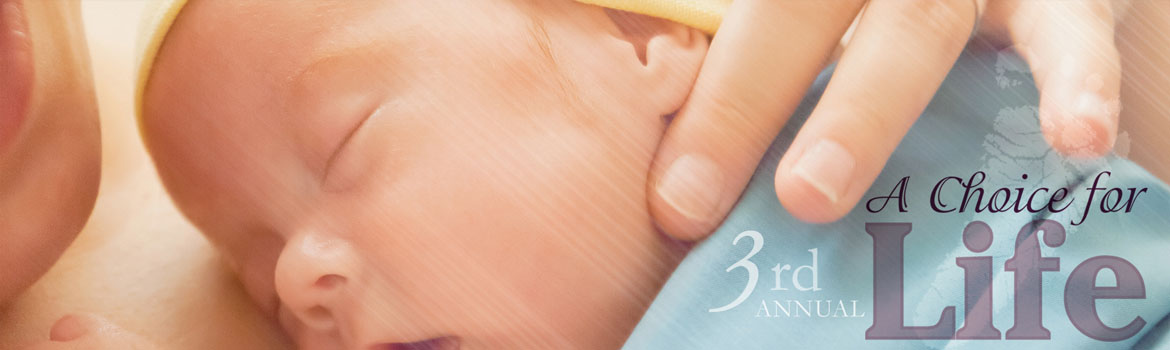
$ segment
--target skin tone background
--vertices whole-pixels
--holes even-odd
[[[99,198],[87,226],[51,270],[0,314],[0,349],[12,349],[34,341],[48,339],[51,324],[67,313],[86,312],[102,316],[168,349],[287,349],[278,330],[265,321],[201,235],[181,217],[165,193],[139,139],[132,112],[132,97],[138,17],[147,1],[98,0],[83,1],[82,8],[92,60],[102,127],[102,179]]]
[[[1118,27],[1119,38],[1144,38],[1144,40],[1120,39],[1116,42],[1122,58],[1123,73],[1121,96],[1122,107],[1119,131],[1128,133],[1132,141],[1129,157],[1164,181],[1170,182],[1170,35],[1165,34],[1170,30],[1170,1],[1136,0],[1130,18],[1140,19],[1127,21]]]
[[[138,138],[132,114],[131,98],[137,17],[146,0],[91,0],[82,3],[102,119],[103,174],[99,199],[87,227],[48,274],[0,313],[0,350],[47,338],[51,324],[65,313],[88,312],[101,315],[169,349],[247,348],[252,349],[286,349],[277,329],[266,324],[230,274],[219,263],[211,247],[176,211],[162,188]],[[1126,68],[1121,129],[1133,139],[1130,156],[1166,181],[1170,179],[1170,97],[1170,35],[1158,34],[1170,31],[1170,1],[1139,1],[1132,12],[1144,14],[1146,20],[1126,22],[1118,31],[1143,32],[1144,41],[1118,41],[1121,57],[1141,57],[1123,62]],[[1136,119],[1135,115],[1156,116]],[[1139,56],[1127,52],[1145,52]]]
[[[82,228],[93,207],[99,184],[99,133],[98,116],[83,28],[80,22],[80,4],[76,1],[32,1],[0,0],[0,81],[0,144],[0,267],[0,300],[9,300],[31,285],[50,268]]]

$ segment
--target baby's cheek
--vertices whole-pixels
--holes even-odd
[[[645,202],[644,187],[650,156],[647,151],[631,148],[618,149],[609,139],[588,136],[572,137],[561,136],[534,138],[526,149],[534,153],[533,158],[517,160],[517,164],[500,165],[516,169],[514,173],[523,175],[522,181],[506,181],[498,184],[496,199],[485,199],[483,217],[501,218],[501,226],[489,226],[472,222],[468,233],[480,232],[473,237],[477,244],[465,248],[486,253],[482,247],[495,247],[493,254],[483,257],[492,274],[470,278],[490,278],[505,285],[499,297],[519,300],[537,317],[560,333],[592,333],[579,328],[581,319],[592,319],[604,324],[622,324],[621,309],[639,310],[637,298],[654,284],[634,281],[650,281],[660,278],[657,271],[642,266],[659,264],[658,238],[654,234]]]
[[[242,281],[246,294],[267,314],[272,314],[279,306],[279,301],[274,284],[275,258],[271,258],[246,264],[236,271]],[[250,260],[261,260],[259,259],[247,259]]]
[[[630,136],[556,123],[491,126],[501,121],[483,118],[454,125],[464,131],[435,128],[434,135],[460,135],[413,145],[394,155],[395,167],[373,167],[353,191],[329,195],[332,215],[361,249],[368,277],[362,299],[377,300],[363,303],[370,320],[409,320],[407,327],[431,328],[458,334],[520,334],[517,336],[599,341],[598,333],[623,339],[666,274],[662,243],[654,230],[645,203],[645,180],[652,154],[653,130]],[[612,348],[621,344],[608,341],[590,348]]]

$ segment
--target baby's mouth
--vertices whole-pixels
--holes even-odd
[[[13,138],[24,120],[30,97],[33,81],[32,47],[28,35],[28,27],[21,0],[0,0],[0,151],[3,151]]]
[[[459,338],[450,336],[429,339],[421,341],[406,343],[391,343],[379,344],[371,347],[370,350],[456,350],[460,348]]]

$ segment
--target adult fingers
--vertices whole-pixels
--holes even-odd
[[[724,24],[713,39],[699,76],[688,100],[668,129],[651,169],[648,193],[650,210],[659,226],[668,234],[679,239],[690,240],[705,237],[719,224],[739,196],[767,148],[820,70],[861,6],[862,1],[804,1],[736,0],[725,16]]]
[[[1112,149],[1118,131],[1121,69],[1119,56],[1114,41],[1114,11],[1112,3],[1105,0],[1086,1],[1020,1],[1012,12],[1008,28],[1011,38],[1032,70],[1040,92],[1039,118],[1045,138],[1057,150],[1066,155],[1080,157],[1093,157],[1103,155]]]
[[[929,102],[961,52],[972,32],[981,3],[970,0],[917,1],[893,0],[875,0],[868,4],[849,46],[845,51],[823,96],[778,166],[775,182],[779,200],[794,217],[811,222],[829,222],[841,218],[852,209],[875,179],[902,138]]]

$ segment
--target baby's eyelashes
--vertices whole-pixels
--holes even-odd
[[[382,111],[384,107],[378,106],[368,113],[364,113],[365,116],[360,121],[353,125],[352,129],[341,138],[331,155],[326,159],[321,179],[324,190],[329,192],[344,191],[352,187],[355,182],[352,174],[355,160],[351,158],[359,156],[348,153],[360,152],[354,149],[361,147],[354,144],[355,135],[359,133],[368,120]]]

